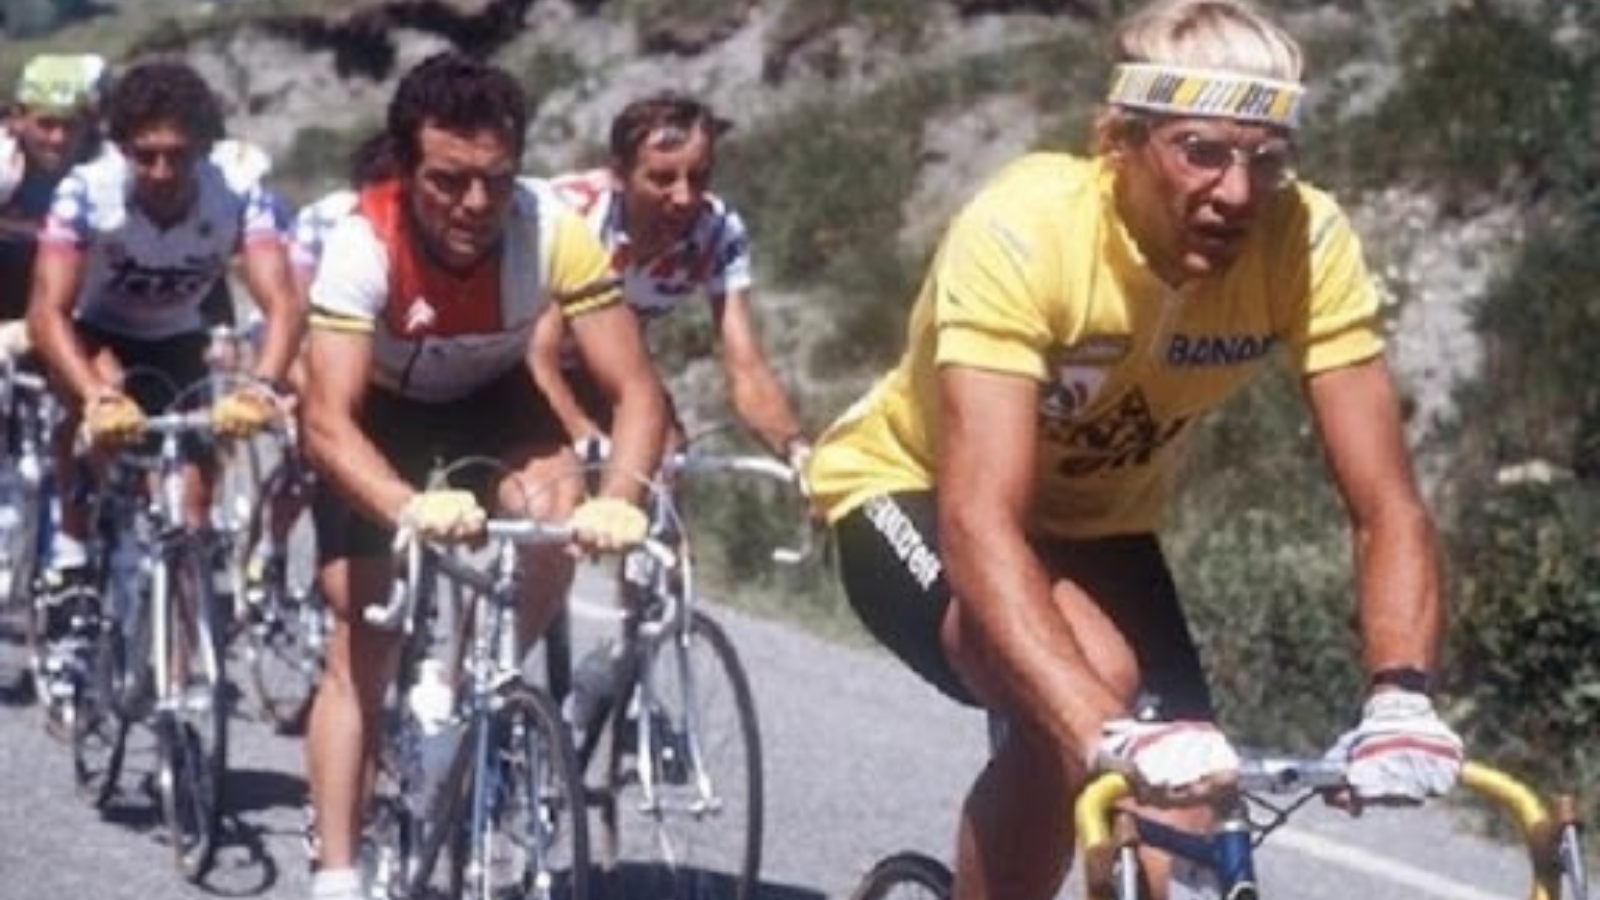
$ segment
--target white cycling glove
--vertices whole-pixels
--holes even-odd
[[[1462,739],[1437,716],[1427,695],[1398,689],[1376,693],[1367,700],[1359,724],[1340,737],[1327,756],[1347,762],[1346,778],[1356,798],[1368,800],[1400,800],[1416,802],[1448,792],[1459,778],[1464,752]]]
[[[1145,722],[1129,719],[1117,719],[1104,724],[1101,739],[1090,761],[1091,767],[1101,770],[1121,772],[1133,780],[1137,795],[1152,802],[1181,803],[1202,799],[1219,782],[1231,781],[1240,766],[1239,757],[1220,730],[1213,723],[1201,721]]]
[[[0,206],[9,203],[24,178],[26,170],[25,156],[19,142],[7,129],[0,127]]]

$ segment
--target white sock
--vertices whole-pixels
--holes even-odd
[[[312,900],[344,900],[360,891],[360,872],[354,867],[345,868],[328,868],[320,869],[313,875],[311,889]]]
[[[64,532],[57,532],[51,539],[51,564],[53,568],[63,569],[86,565],[88,560],[86,547],[81,540]]]

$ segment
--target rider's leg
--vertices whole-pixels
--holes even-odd
[[[527,515],[535,519],[563,521],[575,507],[583,489],[577,459],[565,442],[546,440],[527,445],[509,457],[518,470],[499,484],[497,494],[498,507],[507,513]],[[559,612],[571,586],[576,564],[572,556],[561,546],[536,546],[523,550],[523,570],[535,574],[524,579],[521,612],[518,618],[519,646],[526,649],[542,636]]]
[[[1129,714],[1147,711],[1166,719],[1208,720],[1214,716],[1206,680],[1174,586],[1157,542],[1147,535],[1040,546],[1041,560],[1056,580],[1051,598],[1090,666],[1105,685],[1124,700]],[[1042,752],[1032,737],[1043,733],[1018,725],[1023,741],[1009,751],[1004,747],[975,785],[964,812],[957,876],[957,897],[1049,896],[1031,893],[1034,884],[1009,884],[1002,866],[984,864],[989,858],[1019,866],[1018,878],[1026,881],[1032,871],[1041,890],[1048,877],[1061,878],[1072,850],[1071,802],[1081,785],[1087,760],[1060,759],[1058,752]],[[943,635],[947,656],[968,685],[993,708],[1006,708],[984,640],[963,626],[958,604],[952,604]],[[1035,817],[1034,828],[1052,828],[1059,817],[1063,831],[1055,853],[1020,833],[1016,845],[1005,844],[1006,828]],[[1146,850],[1140,858],[1153,899],[1166,898],[1171,861],[1165,853]],[[1138,807],[1138,814],[1189,828],[1203,827],[1211,816],[1205,808],[1166,810]],[[1066,779],[1066,790],[1057,794],[1041,788],[1035,767]],[[990,838],[992,829],[999,829],[1001,838]]]
[[[352,557],[326,561],[319,575],[320,586],[335,619],[322,675],[309,718],[306,745],[308,775],[319,848],[318,869],[339,870],[355,867],[363,818],[380,733],[382,700],[397,658],[398,636],[367,625],[360,617],[361,607],[382,595],[392,575],[388,558]]]
[[[970,790],[963,808],[958,836],[955,897],[970,900],[982,898],[1049,898],[1055,895],[1070,866],[1074,847],[1071,801],[1088,777],[1086,760],[1067,758],[1041,724],[1024,714],[1012,713],[1006,718],[1007,734]],[[1132,702],[1139,673],[1130,648],[1096,604],[1076,585],[1063,581],[1055,584],[1051,599],[1077,640],[1078,650],[1108,688]],[[943,642],[951,665],[987,708],[1004,710],[1016,708],[1000,685],[992,647],[971,627],[958,600],[947,608]]]

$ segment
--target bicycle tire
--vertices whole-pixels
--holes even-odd
[[[167,596],[168,635],[184,643],[185,677],[181,680],[173,673],[171,688],[158,715],[159,764],[158,781],[163,821],[168,831],[177,868],[189,880],[198,881],[209,869],[216,847],[223,803],[227,753],[227,704],[220,635],[216,623],[216,599],[213,595],[209,555],[193,543],[175,548],[160,564],[166,568],[165,578],[158,576],[156,584],[171,592],[176,587],[186,599],[190,614],[183,616],[176,591]]]
[[[115,793],[123,762],[132,719],[127,710],[136,676],[130,665],[131,659],[147,660],[149,655],[137,646],[138,638],[130,642],[127,635],[149,634],[147,630],[140,630],[136,621],[127,625],[108,615],[96,633],[87,655],[87,670],[76,686],[70,701],[70,739],[75,783],[78,795],[96,809],[104,807]]]
[[[43,486],[26,484],[14,471],[8,475],[18,487],[15,507],[15,520],[0,532],[0,577],[4,584],[0,592],[0,608],[5,609],[5,618],[19,623],[25,654],[12,682],[14,690],[25,699],[30,686],[35,697],[49,710],[42,679],[47,659],[45,608],[39,601],[37,586],[40,574],[41,546],[47,525],[45,513],[48,496]],[[14,468],[15,462],[9,459],[6,464]]]
[[[904,851],[882,859],[867,873],[851,895],[850,900],[949,900],[953,890],[953,875],[944,863],[918,852]]]
[[[620,881],[621,895],[634,895],[637,877],[646,896],[691,900],[752,900],[758,887],[764,825],[763,776],[759,727],[748,677],[731,641],[716,622],[698,611],[692,617],[684,641],[671,634],[646,644],[633,685],[633,701],[614,711],[607,801],[601,819],[606,832],[607,857]],[[652,809],[644,793],[644,777],[652,780],[656,796]],[[622,802],[624,792],[638,791],[641,802]],[[631,864],[648,860],[653,864],[636,872]]]
[[[471,824],[460,897],[472,900],[495,900],[506,897],[526,897],[547,900],[583,900],[589,896],[591,880],[585,795],[568,728],[551,698],[528,684],[514,683],[502,689],[490,726],[491,761],[477,776],[468,813]]]
[[[289,546],[278,553],[278,560],[259,573],[251,572],[242,581],[245,599],[234,608],[242,611],[242,626],[246,636],[245,653],[253,701],[260,718],[281,734],[297,734],[303,731],[322,670],[323,653],[331,627],[330,614],[317,587],[311,560],[315,558],[315,534],[309,502],[296,510],[286,533]],[[281,461],[259,494],[243,534],[243,553],[237,557],[246,561],[263,559],[258,547],[268,533],[275,500],[299,489],[290,483],[300,477],[294,465]]]

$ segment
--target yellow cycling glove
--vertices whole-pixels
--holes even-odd
[[[146,419],[140,407],[128,395],[115,391],[107,391],[94,397],[87,402],[84,415],[84,427],[93,445],[114,445],[128,443],[138,439],[142,435]]]
[[[486,522],[486,514],[472,493],[464,490],[445,489],[427,491],[414,495],[401,512],[398,523],[426,539],[437,540],[465,540],[481,536]]]
[[[272,421],[277,411],[274,399],[260,388],[247,387],[230,392],[214,402],[211,408],[212,427],[220,434],[229,437],[247,437],[262,429]]]
[[[597,551],[614,551],[637,545],[643,541],[648,532],[648,521],[643,511],[633,504],[618,498],[600,497],[586,500],[575,509],[569,521],[577,542],[587,549]]]

